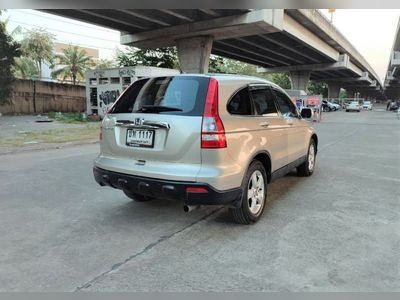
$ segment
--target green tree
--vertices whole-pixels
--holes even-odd
[[[286,73],[270,73],[272,74],[268,74],[266,78],[271,81],[280,86],[281,88],[286,89],[291,89],[291,83],[289,75]]]
[[[26,56],[25,57],[21,50],[21,56],[15,58],[15,62],[13,67],[12,72],[15,77],[19,79],[25,79],[32,80],[39,77],[39,73],[38,68],[32,58]],[[10,32],[10,36],[15,40],[19,40],[23,38],[24,29],[19,25]],[[8,23],[8,19],[5,22],[6,26]]]
[[[51,63],[53,59],[54,35],[53,35],[42,29],[32,29],[24,33],[24,37],[21,42],[22,49],[23,55],[28,57],[32,59],[35,63],[37,67],[39,74],[39,78],[42,78],[42,64],[48,62],[46,63]]]
[[[72,79],[74,86],[76,83],[76,79],[80,80],[84,79],[84,73],[89,67],[93,65],[91,57],[87,56],[86,51],[76,46],[70,46],[63,50],[63,54],[55,56],[55,60],[53,66],[54,71],[52,73],[52,78],[57,78],[61,77],[63,81],[67,79],[67,78]]]
[[[326,83],[322,82],[309,82],[307,89],[310,94],[319,95],[323,95],[324,98],[328,97],[328,86]]]
[[[339,96],[339,98],[347,98],[348,96],[347,91],[344,89],[340,89]]]
[[[15,58],[20,56],[20,44],[13,40],[11,36],[7,34],[5,22],[0,21],[0,104],[9,103],[9,98],[11,94],[12,90],[12,84],[14,80],[14,77],[12,73],[12,68],[15,62]],[[1,9],[0,14],[1,16]]]
[[[149,49],[140,49],[131,47],[128,51],[117,51],[116,58],[119,67],[135,66],[138,65],[159,67],[166,68],[176,68],[179,66],[177,56],[176,48],[172,47]]]
[[[16,58],[15,59],[15,64],[13,68],[13,73],[16,78],[23,79],[34,80],[32,79],[38,78],[39,72],[35,63],[31,58],[23,56]]]
[[[223,69],[224,73],[235,74],[247,75],[252,76],[256,76],[260,77],[256,70],[256,66],[254,65],[235,60],[226,58],[223,58]]]
[[[225,59],[219,56],[213,55],[210,56],[209,67],[208,72],[211,73],[226,73],[224,69],[224,63]]]
[[[231,59],[223,58],[222,67],[222,73],[237,74],[246,75],[258,77],[266,79],[273,82],[281,87],[285,89],[291,89],[291,84],[289,76],[287,73],[261,73],[257,72],[257,67],[254,65]]]
[[[107,69],[114,68],[116,66],[116,62],[112,60],[104,59],[100,59],[96,61],[94,61],[94,69]]]

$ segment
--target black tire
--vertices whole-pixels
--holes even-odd
[[[236,223],[243,224],[250,224],[254,223],[259,220],[263,213],[266,204],[267,196],[267,177],[265,169],[262,163],[258,160],[254,160],[250,165],[243,180],[242,185],[242,190],[243,190],[241,202],[241,207],[237,208],[230,208],[230,212],[233,219]],[[250,182],[251,178],[254,174],[262,176],[263,180],[263,200],[259,209],[255,214],[250,209],[250,201],[255,201],[248,199],[248,190],[250,186]]]
[[[154,199],[152,197],[140,195],[125,189],[123,191],[126,196],[131,199],[137,202],[146,202]]]
[[[346,112],[348,112],[350,111],[346,109]]]
[[[304,163],[297,167],[297,175],[303,177],[307,177],[312,175],[315,169],[316,153],[316,145],[314,139],[311,139],[310,142],[308,150],[307,157],[306,161]],[[313,163],[311,167],[310,165],[310,152],[312,148],[314,152],[313,157]]]

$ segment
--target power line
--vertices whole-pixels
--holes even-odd
[[[106,47],[95,46],[87,44],[76,43],[76,42],[65,41],[57,39],[57,43],[58,42],[66,44],[70,44],[83,47],[99,49],[112,50],[116,50],[116,48]]]
[[[71,44],[84,47],[101,49],[108,50],[115,50],[116,48],[117,47],[112,48],[110,47],[98,46],[87,44],[78,43],[69,41],[62,40],[60,39],[56,39],[58,43],[59,42],[67,44]],[[9,22],[25,24],[26,25],[35,27],[44,28],[55,31],[59,31],[46,27],[39,26],[37,25],[33,25],[17,21],[14,21],[9,19]],[[87,37],[87,36],[80,34],[74,34],[80,36]],[[92,39],[96,39],[98,38],[94,38]],[[108,40],[106,41],[110,41],[112,40]],[[71,34],[73,34],[72,32]],[[104,38],[103,40],[105,40]]]
[[[64,17],[52,17],[48,16],[49,14],[50,13],[40,12],[40,14],[36,14],[31,12],[28,12],[24,10],[14,10],[17,11],[19,13],[27,14],[39,17],[43,17],[49,19],[54,20],[58,22],[66,23],[89,28],[96,30],[101,30],[103,31],[114,32],[118,30],[114,30],[106,28],[100,27],[102,26],[93,25],[80,21],[66,21],[71,19],[69,19]],[[62,18],[63,19],[58,19],[58,18]],[[46,15],[41,15],[44,14]],[[61,20],[64,19],[66,20]]]
[[[50,31],[52,31],[64,33],[72,35],[83,36],[81,37],[86,37],[98,40],[102,40],[117,43],[118,43],[121,41],[106,39],[98,37],[95,37],[78,33],[70,32],[65,31],[51,28],[49,27],[31,24],[19,21],[8,19],[9,22],[16,23],[24,25],[29,26],[40,28],[44,28]]]

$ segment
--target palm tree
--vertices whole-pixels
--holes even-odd
[[[87,68],[93,64],[91,57],[86,55],[86,51],[76,46],[70,46],[63,50],[63,54],[55,56],[55,69],[52,73],[52,77],[55,78],[61,77],[64,80],[68,78],[72,79],[74,86],[76,83],[76,79],[84,79],[84,73]]]
[[[54,35],[53,35],[42,29],[34,29],[26,32],[22,41],[21,46],[23,54],[24,55],[31,58],[36,64],[39,74],[39,78],[42,78],[42,64],[46,62],[51,63],[53,58]]]

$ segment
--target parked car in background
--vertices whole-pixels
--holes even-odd
[[[358,101],[352,101],[346,105],[346,112],[353,111],[354,111],[360,112],[360,105]]]
[[[341,108],[340,107],[340,106],[330,102],[326,100],[322,100],[322,107],[323,111],[335,111]]]
[[[341,106],[339,104],[331,102],[331,103],[334,107],[336,111],[337,110],[341,109]]]
[[[372,110],[372,102],[370,101],[364,101],[363,106],[362,104],[363,109],[370,110]]]
[[[242,224],[253,223],[261,217],[266,203],[268,183],[296,168],[299,176],[310,176],[314,173],[318,142],[318,138],[310,123],[301,117],[310,118],[312,111],[308,108],[300,113],[288,95],[276,84],[257,78],[233,75],[210,75],[187,74],[183,75],[144,78],[136,81],[120,96],[103,119],[100,136],[100,154],[95,160],[93,170],[95,180],[102,186],[109,186],[123,191],[127,197],[140,202],[157,198],[181,200],[185,211],[189,211],[201,205],[224,205],[228,207],[234,220]]]
[[[397,111],[400,106],[398,101],[396,102],[397,101],[393,101],[390,103],[389,110],[392,111]]]

